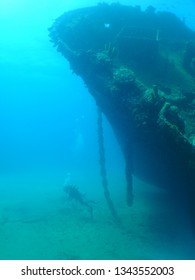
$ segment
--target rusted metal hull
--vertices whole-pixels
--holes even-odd
[[[142,12],[138,7],[129,7],[116,4],[110,5],[102,4],[95,7],[81,9],[66,13],[59,18],[50,29],[50,35],[57,48],[70,63],[71,68],[77,75],[81,76],[99,106],[106,116],[112,126],[118,141],[123,151],[126,162],[128,204],[132,204],[132,173],[148,182],[161,187],[174,190],[176,193],[185,194],[191,213],[195,218],[195,78],[195,33],[174,15],[166,12],[156,13],[151,7]]]

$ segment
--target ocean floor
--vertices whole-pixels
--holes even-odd
[[[94,187],[88,194],[85,188],[85,194],[97,202],[94,206],[94,217],[92,221],[86,208],[70,201],[64,195],[61,179],[63,174],[48,175],[39,173],[38,175],[29,174],[21,175],[16,174],[1,176],[1,184],[2,194],[0,200],[0,260],[34,260],[38,259],[53,260],[78,260],[87,259],[91,260],[135,259],[195,259],[195,243],[185,218],[184,219],[178,206],[173,206],[171,198],[166,192],[147,185],[141,181],[135,180],[134,203],[130,208],[126,206],[124,189],[119,196],[116,189],[112,196],[121,221],[120,225],[115,223],[104,200],[103,192],[93,177],[87,182]],[[114,182],[120,187],[120,182]]]

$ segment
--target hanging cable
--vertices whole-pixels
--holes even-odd
[[[105,156],[104,141],[103,133],[102,118],[102,112],[100,108],[98,106],[98,113],[97,111],[98,117],[97,121],[98,125],[98,137],[99,153],[100,171],[101,176],[102,180],[102,184],[106,201],[110,211],[114,219],[117,223],[120,223],[120,221],[114,206],[109,193],[108,184],[106,168]]]

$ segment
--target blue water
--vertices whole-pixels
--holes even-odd
[[[57,52],[49,40],[48,29],[56,18],[66,11],[73,9],[97,4],[99,1],[88,0],[84,1],[44,0],[35,1],[31,0],[0,0],[0,34],[1,38],[0,51],[0,207],[0,259],[154,259],[186,259],[195,257],[190,245],[194,242],[190,229],[186,228],[178,232],[177,228],[181,228],[181,224],[176,213],[170,209],[172,215],[170,219],[163,206],[167,198],[167,194],[135,179],[135,204],[130,211],[125,202],[124,158],[109,124],[104,118],[104,129],[107,171],[112,198],[124,223],[123,228],[118,228],[113,222],[104,200],[99,171],[99,161],[97,139],[97,109],[94,101],[80,78],[72,73],[66,60]],[[144,8],[151,4],[159,9],[172,11],[185,20],[191,28],[195,28],[195,23],[193,17],[194,6],[193,1],[161,1],[125,1],[118,1],[122,4],[140,5]],[[63,189],[64,181],[78,186],[82,193],[97,202],[94,212],[95,219],[94,224],[90,221],[86,210],[67,202]],[[86,252],[87,244],[91,244],[90,250]],[[154,205],[157,197],[159,201],[159,206]],[[104,1],[109,4],[115,1]],[[152,213],[155,208],[158,214]]]

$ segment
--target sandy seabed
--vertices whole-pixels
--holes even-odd
[[[62,188],[56,188],[56,193],[54,193],[54,185],[59,183],[54,180],[46,180],[44,176],[29,180],[29,176],[21,178],[14,176],[1,178],[2,193],[3,193],[0,203],[0,260],[34,260],[38,259],[53,260],[90,260],[151,259],[195,259],[195,243],[190,230],[183,221],[180,213],[172,204],[171,199],[166,192],[147,185],[139,181],[135,181],[135,197],[133,206],[129,208],[125,204],[125,197],[114,198],[116,208],[121,221],[120,225],[116,224],[111,215],[103,197],[96,195],[98,204],[94,204],[94,218],[92,222],[87,209],[76,203],[71,202],[65,198]]]

